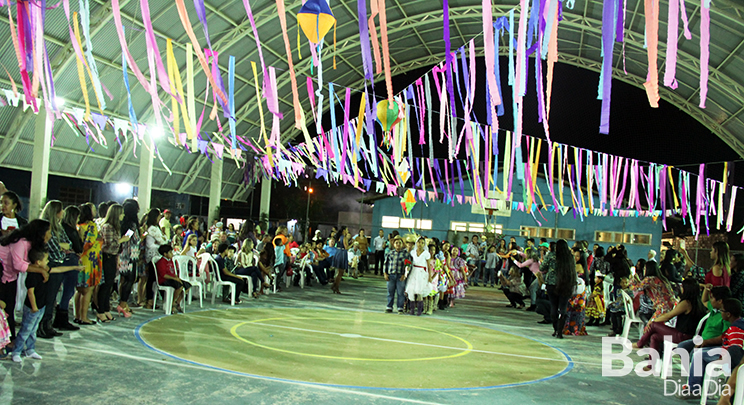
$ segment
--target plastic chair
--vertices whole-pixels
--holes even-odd
[[[178,255],[173,257],[173,259],[179,272],[179,278],[189,281],[191,283],[192,287],[189,292],[189,297],[188,304],[191,304],[193,297],[193,292],[194,288],[199,288],[199,294],[200,308],[203,308],[203,291],[204,287],[200,279],[196,277],[196,261],[194,258],[184,255]],[[193,271],[193,276],[189,276],[188,270],[189,268],[189,264],[191,264]]]
[[[627,340],[631,326],[634,323],[638,324],[639,339],[643,332],[643,321],[639,319],[634,310],[632,298],[624,291],[621,291],[623,299],[624,308],[626,313],[622,337]]]
[[[725,376],[730,374],[731,365],[720,360],[709,363],[706,367],[701,393],[700,404],[702,405],[706,405],[709,392],[709,384],[722,375]],[[716,388],[714,391],[718,391]]]
[[[312,275],[312,266],[309,265],[309,255],[306,255],[300,262],[297,267],[297,271],[298,271],[300,277],[300,281],[299,284],[302,289],[304,289],[305,281],[306,280],[305,269],[308,268]]]
[[[234,283],[222,281],[221,274],[219,267],[214,259],[210,255],[210,257],[201,259],[203,260],[207,260],[208,268],[212,271],[213,275],[212,283],[212,298],[211,303],[214,304],[217,293],[221,289],[220,287],[226,286],[230,288],[231,296],[231,306],[235,305],[236,286]]]
[[[733,400],[733,405],[744,405],[744,364],[738,368],[736,383],[736,387],[740,387],[735,392]]]
[[[156,262],[161,258],[157,257],[152,259],[152,264],[156,270],[154,271],[155,277],[155,281],[153,284],[153,306],[152,311],[155,312],[157,304],[158,296],[159,296],[158,291],[164,291],[164,297],[163,308],[166,315],[170,315],[172,312],[172,306],[173,298],[175,291],[174,287],[164,286],[160,285],[158,277],[159,278],[156,266]]]
[[[660,376],[662,379],[666,379],[668,375],[668,372],[671,367],[672,360],[673,356],[673,351],[678,345],[677,343],[673,343],[667,340],[664,340],[663,352],[662,359],[662,366]],[[709,312],[700,320],[696,329],[695,335],[700,335],[701,332],[705,324],[711,313]],[[689,364],[682,364],[682,367],[685,369],[689,368]]]

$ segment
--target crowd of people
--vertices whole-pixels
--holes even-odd
[[[635,309],[645,328],[634,348],[650,347],[661,353],[665,337],[689,352],[701,347],[705,354],[697,360],[705,365],[719,358],[707,352],[718,346],[728,351],[733,366],[744,360],[744,322],[741,318],[744,295],[744,255],[730,255],[726,242],[715,242],[710,254],[714,264],[708,272],[695,264],[681,242],[679,250],[649,251],[647,257],[631,262],[623,245],[605,247],[595,244],[590,251],[588,241],[569,242],[526,239],[523,247],[518,245],[515,237],[476,235],[463,238],[461,245],[419,235],[378,232],[378,236],[368,239],[363,228],[354,236],[347,227],[333,228],[326,237],[317,230],[311,239],[298,243],[285,225],[272,227],[247,221],[237,229],[216,219],[208,229],[198,217],[174,217],[171,211],[154,208],[141,215],[137,200],[64,207],[60,201],[48,201],[38,219],[28,221],[20,216],[22,201],[14,191],[5,191],[0,198],[0,261],[2,268],[0,291],[0,345],[13,361],[21,362],[23,357],[42,359],[35,349],[36,338],[51,338],[84,326],[114,321],[117,315],[129,319],[137,308],[153,309],[157,285],[174,288],[172,312],[182,312],[181,300],[195,282],[221,281],[234,284],[234,297],[223,287],[222,302],[239,304],[241,293],[257,299],[268,292],[281,290],[280,282],[331,284],[331,291],[338,294],[344,276],[356,278],[372,272],[383,275],[387,283],[387,311],[421,316],[454,307],[470,287],[499,288],[512,309],[543,315],[537,323],[551,325],[554,338],[587,335],[587,327],[608,327],[608,337],[622,334],[628,306]],[[193,258],[196,265],[185,269],[178,268],[178,256]],[[700,387],[703,375],[690,375],[689,387]],[[18,329],[15,320],[16,306],[23,315]],[[699,332],[703,343],[695,345],[692,339]],[[645,370],[655,371],[650,361]]]

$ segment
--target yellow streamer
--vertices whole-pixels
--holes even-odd
[[[672,166],[668,166],[668,178],[672,189],[675,207],[675,210],[679,209],[680,207],[675,188],[672,175]],[[725,181],[724,183],[724,188],[725,186]]]
[[[260,124],[261,136],[262,134],[266,145],[266,154],[268,158],[270,166],[274,168],[274,165],[271,148],[269,146],[270,143],[265,129],[265,126],[263,110],[258,81],[257,66],[255,62],[251,60],[251,65],[254,77],[254,85],[258,108],[259,110]]]
[[[85,80],[85,73],[83,63],[80,58],[76,56],[76,60],[79,80],[81,87],[84,99],[85,105],[85,110],[84,121],[90,120],[90,104],[86,81]],[[80,43],[79,38],[79,33],[77,12],[73,13],[74,29],[75,36],[78,43]]]
[[[173,51],[172,40],[168,38],[167,43],[167,55],[168,73],[170,84],[172,94],[178,94],[178,98],[185,100],[181,74]],[[188,140],[194,137],[191,122],[185,102],[178,103],[178,99],[172,96],[172,101],[174,120],[174,132],[176,133],[177,143],[180,144],[179,131],[180,127],[179,118],[178,105],[180,105],[181,113],[183,115],[184,127]]]
[[[82,45],[78,24],[78,15],[75,11],[73,14],[74,29],[75,39],[81,52],[83,48]],[[82,85],[85,94],[86,106],[86,112],[85,119],[88,120],[90,119],[90,112],[89,101],[87,93],[87,85]],[[92,83],[93,83],[93,75],[91,70],[86,61],[83,57],[82,63],[87,71]],[[94,89],[94,93],[100,113],[103,114],[103,111],[101,106],[100,99],[98,94]],[[82,74],[82,80],[84,83],[84,71],[79,73],[79,75]]]

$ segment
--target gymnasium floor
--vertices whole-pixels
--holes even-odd
[[[20,366],[6,359],[0,361],[1,403],[148,404],[176,403],[181,404],[283,404],[320,403],[542,404],[587,403],[598,404],[685,403],[673,397],[665,397],[663,380],[653,377],[602,378],[600,337],[607,333],[606,328],[589,327],[589,336],[552,339],[550,325],[538,325],[539,315],[505,307],[506,299],[497,289],[473,287],[455,308],[420,317],[384,313],[386,290],[383,278],[370,276],[358,280],[348,279],[342,283],[342,295],[331,295],[329,287],[293,287],[257,301],[246,297],[239,306],[191,304],[186,313],[163,318],[162,313],[140,310],[130,319],[119,318],[111,323],[87,327],[54,339],[37,341],[37,351],[45,357],[42,361],[26,360]]]

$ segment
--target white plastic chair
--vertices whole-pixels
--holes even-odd
[[[632,298],[624,291],[621,291],[622,295],[625,312],[625,319],[622,337],[627,340],[631,326],[634,323],[638,324],[639,339],[643,332],[643,322],[636,314],[634,310]]]
[[[159,295],[159,291],[164,291],[164,296],[163,309],[166,315],[170,315],[172,312],[172,306],[173,298],[175,291],[174,287],[164,286],[159,284],[158,274],[156,266],[156,262],[160,259],[160,255],[152,259],[152,264],[156,270],[154,271],[155,277],[155,281],[153,284],[153,307],[152,311],[155,312]]]
[[[673,356],[673,351],[678,345],[677,343],[673,343],[665,339],[664,343],[662,359],[662,366],[660,376],[662,379],[666,379],[668,375],[668,372],[671,367],[672,360]],[[705,324],[711,314],[709,311],[699,322],[696,329],[695,335],[700,335],[701,332]],[[690,366],[683,364],[682,366],[685,370]]]
[[[744,405],[744,364],[738,368],[736,383],[736,387],[740,387],[735,392],[733,400],[733,405]]]
[[[253,292],[253,284],[252,279],[250,276],[244,275],[239,275],[237,274],[235,275],[241,278],[246,282],[248,290],[252,295]],[[256,257],[254,253],[254,263],[256,263],[257,265],[258,260],[257,255]]]
[[[726,376],[730,374],[731,365],[720,360],[718,360],[710,363],[706,366],[701,393],[700,404],[702,405],[706,405],[709,392],[709,384],[722,375]],[[713,393],[719,390],[715,389]]]
[[[214,259],[210,255],[210,257],[201,259],[203,260],[207,260],[208,266],[213,275],[212,283],[212,298],[211,303],[214,304],[216,295],[218,291],[221,291],[221,287],[226,286],[230,288],[231,296],[231,305],[234,306],[235,304],[236,286],[234,283],[222,281],[221,272],[218,265]]]
[[[189,297],[188,304],[192,303],[194,287],[199,289],[199,294],[200,308],[203,308],[203,291],[204,287],[202,281],[196,277],[197,264],[195,259],[189,256],[183,255],[178,255],[173,257],[175,263],[179,273],[179,278],[189,281],[192,286],[189,292]],[[191,264],[192,272],[192,276],[188,274],[189,264]]]

